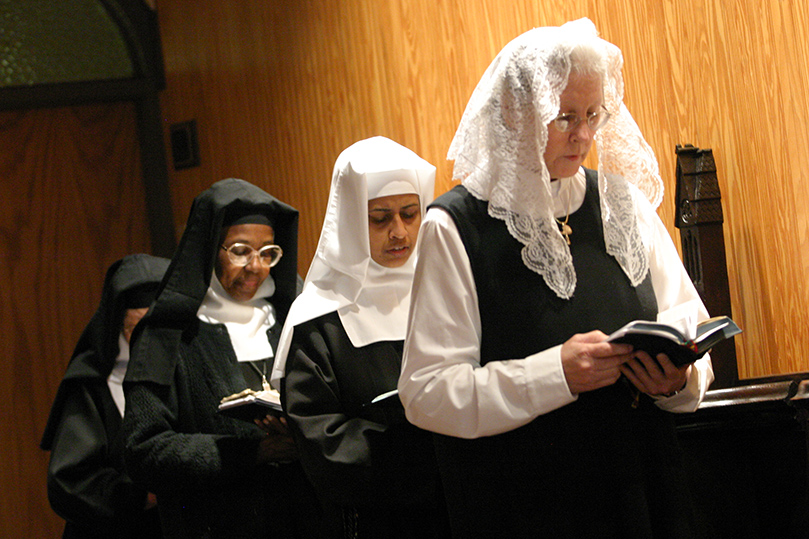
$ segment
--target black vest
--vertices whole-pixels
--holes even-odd
[[[656,319],[657,306],[649,274],[638,287],[634,288],[616,260],[606,252],[595,171],[588,171],[587,191],[582,207],[570,216],[569,223],[573,231],[570,248],[577,277],[577,286],[571,300],[560,299],[545,283],[542,277],[525,266],[521,258],[522,245],[510,235],[504,222],[489,216],[487,212],[488,202],[477,200],[460,185],[439,198],[432,204],[447,211],[452,217],[460,234],[470,261],[476,285],[483,332],[481,346],[481,364],[496,360],[520,358],[565,342],[574,334],[599,329],[608,334],[635,319]]]
[[[671,419],[644,396],[636,403],[637,393],[624,378],[607,388],[581,394],[575,402],[539,417],[527,425],[503,434],[471,440],[435,435],[435,442],[455,532],[460,537],[649,537],[660,521],[674,533],[659,536],[678,537],[676,521],[687,500],[679,482],[679,453]],[[577,277],[575,293],[570,300],[559,299],[538,274],[528,269],[521,260],[522,245],[510,235],[504,222],[487,215],[488,202],[478,200],[460,185],[432,203],[450,214],[457,227],[469,258],[477,291],[482,329],[480,363],[525,357],[563,343],[575,334],[599,329],[608,334],[633,319],[655,319],[657,307],[650,275],[634,288],[616,260],[605,251],[596,172],[587,169],[587,191],[582,207],[570,216],[572,257]]]

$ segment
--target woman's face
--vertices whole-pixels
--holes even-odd
[[[232,263],[225,249],[236,243],[242,243],[250,246],[257,251],[264,246],[274,244],[274,232],[272,226],[261,224],[238,224],[223,229],[215,267],[215,273],[222,286],[235,301],[247,301],[253,298],[259,287],[269,275],[270,268],[263,265],[256,254],[246,266],[238,266]]]
[[[143,308],[126,309],[124,315],[122,332],[127,343],[129,343],[133,332],[137,323],[141,320],[148,310],[148,306]]]
[[[591,148],[594,133],[587,124],[586,115],[600,111],[603,101],[602,79],[597,75],[583,75],[571,74],[567,86],[560,97],[560,114],[573,113],[579,116],[582,120],[576,128],[564,133],[559,131],[552,122],[548,126],[548,140],[544,155],[544,159],[551,179],[567,178],[574,175],[582,164]]]
[[[385,196],[373,199],[368,202],[369,235],[371,255],[373,260],[382,266],[390,268],[395,268],[404,265],[411,255],[416,242],[421,221],[421,214],[418,195],[411,194]]]

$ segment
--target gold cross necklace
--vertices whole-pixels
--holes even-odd
[[[571,227],[568,223],[569,218],[570,214],[570,205],[572,196],[570,187],[568,184],[568,193],[567,208],[565,217],[564,221],[560,220],[561,219],[555,217],[555,219],[559,225],[561,234],[563,235],[568,245],[572,244],[571,243],[570,236],[573,232]],[[561,183],[560,186],[561,189]]]

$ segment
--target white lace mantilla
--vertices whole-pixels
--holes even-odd
[[[548,138],[547,126],[559,113],[561,95],[567,84],[571,52],[577,44],[587,42],[602,51],[607,63],[604,84],[604,104],[613,118],[596,133],[595,144],[599,160],[598,169],[604,234],[608,252],[616,258],[634,286],[643,280],[648,270],[648,261],[635,214],[634,190],[627,182],[639,188],[655,208],[662,200],[663,186],[655,156],[623,102],[622,55],[617,47],[599,38],[592,22],[586,18],[557,27],[536,28],[514,39],[497,55],[474,90],[448,152],[448,159],[455,160],[453,178],[460,181],[475,197],[488,202],[488,214],[505,222],[511,235],[524,245],[521,258],[528,268],[543,276],[546,283],[560,298],[571,298],[576,288],[576,276],[569,248],[554,219],[549,173],[543,158]]]

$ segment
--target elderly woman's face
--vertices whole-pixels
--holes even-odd
[[[586,157],[592,145],[594,133],[585,121],[581,121],[576,128],[564,133],[559,131],[551,122],[548,126],[548,140],[544,155],[545,162],[552,179],[566,178],[574,175],[582,164]],[[573,113],[585,120],[589,114],[600,111],[603,102],[602,79],[597,75],[581,75],[571,74],[567,86],[560,97],[560,114]]]
[[[403,194],[380,197],[370,200],[368,204],[369,234],[371,257],[377,263],[385,267],[393,268],[403,266],[411,255],[416,243],[421,222],[421,215],[418,195],[412,194]]]
[[[267,245],[272,245],[274,241],[274,232],[272,226],[261,224],[238,224],[223,229],[215,269],[216,275],[223,287],[234,300],[245,301],[252,299],[260,286],[268,276],[270,272],[270,268],[262,264],[257,254],[250,260],[246,266],[238,266],[231,261],[226,250],[236,243],[249,245],[256,251]]]

